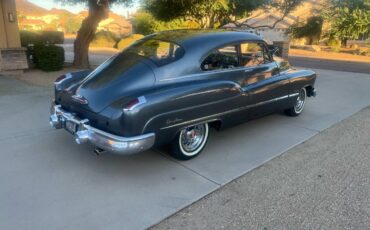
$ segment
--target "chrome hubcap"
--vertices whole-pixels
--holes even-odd
[[[306,93],[305,89],[301,89],[297,98],[296,105],[295,103],[294,109],[296,113],[298,113],[302,112],[303,109],[305,104],[306,98]]]
[[[186,128],[180,132],[180,143],[182,147],[186,152],[190,153],[195,151],[201,146],[204,141],[206,132],[206,128],[204,124],[199,124],[201,125],[197,125],[190,127]]]

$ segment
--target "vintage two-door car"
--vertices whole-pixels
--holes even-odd
[[[176,30],[163,32],[147,36],[131,45],[126,49],[106,61],[94,70],[69,73],[58,78],[55,82],[55,99],[52,104],[50,122],[56,129],[63,128],[73,134],[77,143],[89,142],[96,146],[96,151],[100,152],[104,150],[120,154],[131,154],[158,147],[167,146],[172,156],[178,159],[187,160],[199,154],[206,144],[209,134],[209,128],[214,127],[218,129],[231,126],[254,118],[281,110],[294,117],[302,113],[307,97],[315,96],[316,92],[314,85],[316,78],[315,72],[308,70],[297,70],[290,67],[287,62],[274,60],[266,42],[256,35],[244,32],[215,30]]]

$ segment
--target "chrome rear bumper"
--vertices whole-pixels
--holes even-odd
[[[73,114],[63,110],[60,105],[56,105],[52,102],[49,120],[51,126],[57,129],[66,128],[67,122],[73,124],[76,128],[75,132],[68,130],[74,134],[76,143],[79,144],[89,142],[98,147],[104,150],[112,152],[118,154],[126,155],[133,154],[144,151],[151,148],[154,144],[155,140],[155,134],[151,133],[138,136],[130,137],[125,137],[117,136],[95,128],[89,125],[89,121],[87,119],[83,120],[80,119]]]

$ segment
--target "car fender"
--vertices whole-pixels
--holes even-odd
[[[124,122],[123,127],[127,127],[131,124],[141,125],[141,133],[153,132],[160,133],[166,133],[157,136],[166,136],[166,139],[171,139],[180,129],[196,123],[207,121],[222,120],[221,113],[240,105],[244,93],[237,83],[230,81],[207,81],[199,81],[189,84],[173,84],[164,88],[159,88],[147,93],[145,96],[147,102],[136,111],[123,115]],[[134,129],[140,127],[131,127]]]
[[[310,70],[301,70],[293,69],[288,71],[284,72],[288,77],[289,78],[290,86],[290,95],[296,95],[299,91],[300,89],[304,88],[312,90],[314,89],[316,78],[316,74],[314,71]],[[290,106],[294,104],[296,100],[296,96],[293,96],[289,101]],[[308,93],[312,94],[312,91]]]

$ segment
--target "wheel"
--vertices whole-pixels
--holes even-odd
[[[296,101],[295,105],[293,107],[286,110],[285,111],[287,115],[292,116],[297,116],[301,114],[304,108],[306,102],[307,96],[307,92],[305,88],[302,88],[299,92],[299,94]]]
[[[188,160],[198,155],[202,151],[206,144],[208,139],[209,133],[209,127],[208,123],[204,123],[185,128],[180,131],[176,136],[176,138],[172,141],[171,146],[171,155],[175,158],[179,160]]]

